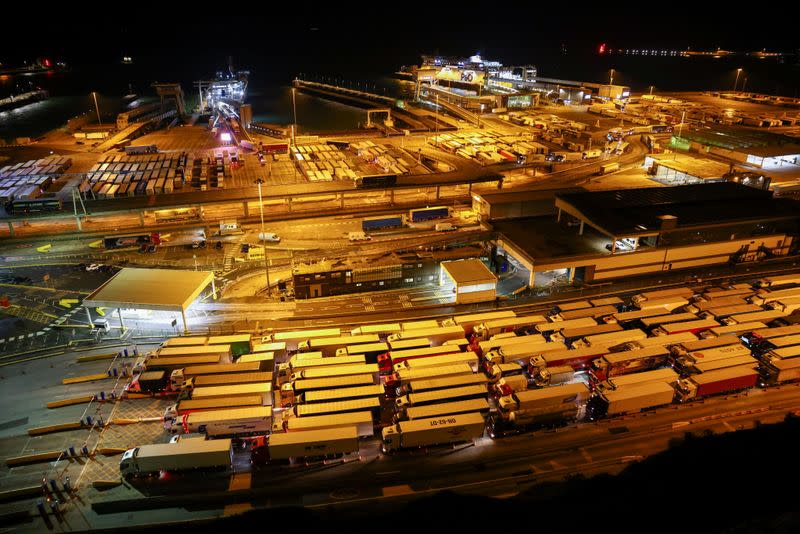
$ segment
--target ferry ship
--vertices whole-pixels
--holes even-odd
[[[215,79],[209,86],[206,95],[206,101],[209,108],[216,108],[218,103],[226,102],[238,105],[244,102],[248,83],[249,71],[236,71],[229,65],[228,70],[217,72]]]

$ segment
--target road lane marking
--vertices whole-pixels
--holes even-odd
[[[593,462],[592,456],[591,456],[585,448],[580,448],[581,455],[582,455],[584,459],[588,462]]]
[[[392,497],[404,495],[413,494],[414,490],[411,489],[409,485],[398,485],[396,486],[390,486],[382,488],[382,493],[384,497]]]
[[[242,473],[234,473],[230,479],[228,491],[234,491],[250,489],[252,486],[252,475],[249,471]],[[252,509],[252,504],[248,502],[237,503],[226,505],[224,508],[224,516],[237,515]]]

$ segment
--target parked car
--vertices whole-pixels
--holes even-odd
[[[348,237],[349,241],[354,242],[371,240],[371,236],[368,235],[364,232],[349,232]]]
[[[453,231],[457,230],[457,227],[451,223],[447,222],[443,222],[445,223],[437,223],[435,226],[435,230],[439,232]]]
[[[262,241],[267,242],[278,243],[282,240],[281,239],[277,234],[273,233],[259,233],[259,239]]]

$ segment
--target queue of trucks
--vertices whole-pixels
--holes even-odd
[[[618,416],[752,388],[800,380],[800,321],[768,304],[800,297],[800,284],[777,279],[751,286],[747,284],[698,288],[681,287],[640,293],[626,302],[616,297],[558,304],[549,314],[518,316],[511,310],[432,320],[357,326],[349,332],[336,328],[277,333],[250,339],[174,338],[140,360],[129,391],[177,397],[164,413],[165,426],[182,435],[199,434],[209,442],[250,441],[253,461],[266,462],[358,455],[359,440],[379,438],[384,452],[465,442],[480,438],[487,427],[491,438],[576,420]],[[198,458],[196,468],[216,468],[222,462],[220,448],[170,448],[174,443],[150,449],[145,445],[125,453],[120,469],[123,474],[144,474],[154,471],[163,456],[162,469],[184,470],[176,455]],[[187,444],[200,438],[179,441]]]

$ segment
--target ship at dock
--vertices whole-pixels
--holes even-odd
[[[227,70],[217,72],[214,80],[208,81],[194,82],[198,87],[200,95],[200,111],[207,111],[216,110],[221,106],[229,106],[237,109],[244,101],[246,97],[248,84],[249,71],[243,70],[234,70],[230,61]]]

